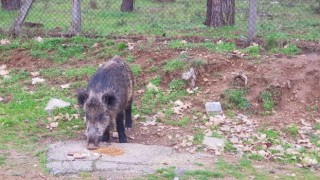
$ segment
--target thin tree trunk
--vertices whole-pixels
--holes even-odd
[[[26,17],[28,13],[32,6],[33,2],[33,0],[25,0],[20,10],[19,16],[16,19],[13,25],[12,30],[12,35],[16,37],[17,36],[19,35],[21,28]]]
[[[11,10],[19,10],[21,6],[21,0],[1,0],[2,8],[2,9],[10,11]]]
[[[124,12],[132,12],[133,11],[134,1],[135,0],[122,0],[121,11]]]
[[[80,34],[81,30],[81,9],[80,0],[72,0],[72,22],[71,33],[72,35],[76,35]]]

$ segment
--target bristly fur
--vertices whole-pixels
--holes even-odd
[[[87,91],[82,90],[78,91],[78,101],[81,107],[85,108],[87,119],[87,133],[90,132],[89,136],[93,133],[97,136],[102,136],[107,131],[115,125],[117,125],[117,130],[119,134],[119,142],[127,142],[124,132],[123,119],[124,110],[126,115],[126,127],[131,127],[132,122],[131,115],[131,108],[133,97],[133,90],[134,82],[133,75],[129,67],[120,57],[116,56],[109,61],[102,65],[92,77],[88,84]]]

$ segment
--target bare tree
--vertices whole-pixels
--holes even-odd
[[[21,6],[21,0],[1,0],[2,8],[2,9],[7,10],[19,10]]]
[[[132,12],[133,11],[134,1],[135,0],[122,0],[121,11],[124,12]]]
[[[205,25],[215,27],[219,27],[225,25],[234,25],[235,21],[235,0],[207,0],[207,12],[206,16]]]

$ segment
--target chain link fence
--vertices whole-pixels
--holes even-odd
[[[235,0],[235,22],[233,26],[226,26],[215,28],[204,25],[207,13],[207,6],[208,0],[133,0],[133,12],[122,12],[123,1],[117,0],[5,0],[1,0],[2,6],[0,13],[0,28],[2,34],[11,33],[16,30],[14,24],[22,27],[18,33],[28,34],[32,36],[43,35],[57,35],[63,33],[76,33],[103,36],[112,34],[116,35],[139,34],[148,34],[172,36],[199,36],[216,38],[247,38],[248,35],[262,37],[266,37],[272,35],[295,39],[302,39],[312,41],[318,41],[320,37],[320,0]],[[27,3],[31,3],[29,13]],[[219,0],[210,0],[212,1],[219,2]],[[21,17],[24,13],[26,17]]]

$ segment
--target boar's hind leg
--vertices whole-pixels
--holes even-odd
[[[104,133],[101,140],[103,142],[109,142],[110,138],[109,130],[107,129]]]
[[[127,139],[125,133],[124,120],[123,122],[124,118],[124,112],[121,112],[117,114],[116,122],[118,135],[119,137],[119,142],[122,143],[126,143],[127,141]]]
[[[132,117],[131,113],[132,105],[132,101],[130,101],[129,105],[126,107],[125,112],[126,119],[125,120],[125,127],[127,128],[131,128],[132,126]]]

